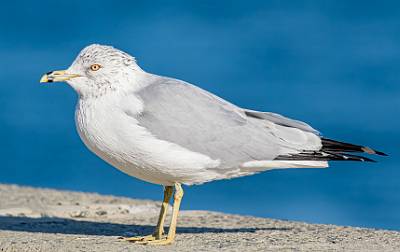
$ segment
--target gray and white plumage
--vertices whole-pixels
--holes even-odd
[[[234,105],[198,87],[183,81],[147,73],[140,68],[133,57],[110,46],[92,45],[85,48],[66,72],[72,78],[64,79],[80,94],[76,112],[76,123],[79,134],[85,144],[100,157],[117,168],[128,174],[149,182],[166,185],[177,183],[189,184],[199,184],[218,179],[224,179],[253,174],[265,170],[282,168],[327,167],[329,160],[348,160],[369,161],[369,159],[344,153],[349,152],[365,152],[375,154],[383,154],[366,147],[348,144],[322,138],[317,131],[307,124],[272,113],[247,110]],[[89,68],[94,64],[99,64],[100,69],[93,71]]]

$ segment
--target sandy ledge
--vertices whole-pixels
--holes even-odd
[[[226,214],[206,211],[182,211],[179,220],[178,235],[175,244],[165,247],[159,247],[138,245],[118,240],[117,237],[147,234],[152,232],[160,206],[160,202],[137,200],[120,197],[98,195],[98,194],[61,191],[0,184],[0,251],[50,251],[175,251],[400,251],[400,232],[336,226],[332,225],[319,225],[295,222]]]

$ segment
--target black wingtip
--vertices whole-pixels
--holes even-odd
[[[340,160],[347,161],[354,161],[367,162],[371,162],[376,163],[377,161],[373,159],[362,156],[356,155],[352,155],[347,153],[343,153],[339,154],[337,153],[333,155],[336,155],[343,158]]]
[[[338,153],[326,151],[322,152],[312,151],[306,151],[304,152],[295,154],[281,155],[275,158],[274,160],[297,160],[318,161],[349,161],[370,162],[376,162],[378,161],[365,157],[366,156],[355,155],[347,153]]]
[[[380,151],[378,151],[366,146],[365,146],[361,148],[362,151],[369,154],[373,154],[383,156],[388,156],[387,154]]]
[[[389,155],[383,152],[377,151],[375,149],[375,154],[382,156],[389,156]]]
[[[364,146],[347,143],[334,140],[325,138],[322,138],[322,151],[327,151],[336,153],[357,152],[361,152],[374,155],[387,156],[388,156],[386,153],[379,151],[373,149],[367,146]]]

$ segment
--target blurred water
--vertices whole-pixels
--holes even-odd
[[[183,79],[215,93],[243,107],[280,113],[309,122],[327,136],[352,142],[371,145],[390,154],[390,158],[380,159],[377,164],[349,163],[332,163],[330,169],[272,171],[254,176],[218,182],[187,188],[183,205],[183,209],[204,209],[277,218],[400,230],[399,160],[400,92],[398,69],[400,61],[400,3],[396,1],[245,1],[238,3],[227,1],[203,1],[197,4],[181,1],[132,1],[128,3],[99,1],[73,1],[55,2],[49,1],[19,1],[2,3],[0,10],[0,129],[2,166],[0,170],[0,182],[124,195],[140,198],[161,199],[161,188],[129,177],[110,167],[87,150],[80,141],[75,130],[73,118],[76,94],[64,84],[45,86],[38,85],[38,80],[45,71],[67,67],[82,47],[93,42],[114,45],[136,56],[141,66],[147,71]]]

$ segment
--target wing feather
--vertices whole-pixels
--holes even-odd
[[[246,162],[254,160],[272,160],[280,155],[300,152],[304,149],[311,150],[318,150],[321,146],[320,138],[314,134],[312,128],[298,121],[284,123],[284,117],[281,118],[277,115],[262,114],[262,120],[253,116],[249,116],[249,111],[236,106],[206,91],[188,83],[174,79],[161,77],[157,81],[145,87],[137,93],[144,104],[144,111],[137,119],[141,125],[148,129],[152,134],[161,139],[175,143],[190,150],[202,153],[210,157],[221,161],[221,168],[237,167]],[[255,110],[250,112],[254,114]]]

